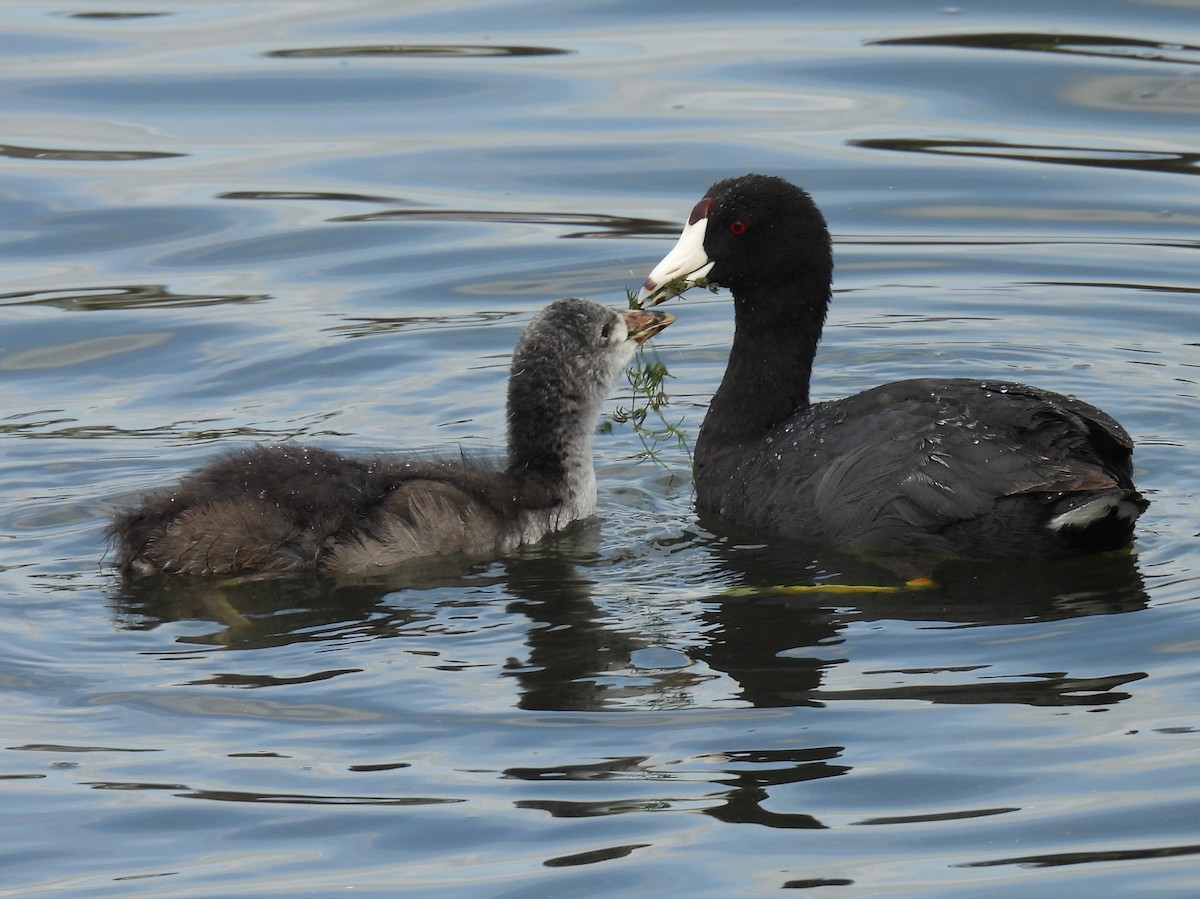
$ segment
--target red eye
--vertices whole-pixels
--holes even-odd
[[[739,220],[731,222],[728,227],[728,231],[735,236],[740,236],[746,233],[748,226],[745,222]]]

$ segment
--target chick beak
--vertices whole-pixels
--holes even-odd
[[[629,338],[641,345],[651,337],[664,329],[675,321],[675,317],[666,311],[652,311],[637,309],[620,312],[626,323]]]

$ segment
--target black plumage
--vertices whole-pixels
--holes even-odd
[[[1085,402],[1019,383],[962,379],[914,379],[882,385],[847,398],[812,404],[808,395],[811,372],[830,297],[833,251],[823,216],[806,192],[782,179],[753,175],[717,182],[694,209],[678,243],[650,274],[641,298],[655,303],[702,280],[730,288],[735,306],[735,334],[726,373],[705,417],[694,452],[698,508],[717,521],[741,530],[839,547],[891,553],[994,559],[1061,557],[1115,549],[1130,543],[1135,520],[1147,505],[1132,483],[1132,439],[1112,417]]]

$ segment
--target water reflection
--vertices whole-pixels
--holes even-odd
[[[834,584],[901,586],[894,572],[854,557],[826,555],[797,572],[798,548],[778,545],[743,546],[727,543],[716,546],[722,564],[743,587],[704,613],[712,637],[698,655],[712,668],[727,672],[739,684],[741,697],[758,707],[817,705],[838,700],[913,699],[937,703],[1017,703],[1042,706],[1105,705],[1129,698],[1118,688],[1145,677],[1145,673],[1121,671],[1102,677],[1075,678],[1066,673],[1069,656],[1065,655],[1053,674],[1031,673],[1019,678],[991,679],[985,673],[994,660],[981,658],[978,665],[873,672],[939,679],[935,682],[837,691],[823,686],[833,668],[854,659],[834,656],[850,624],[880,621],[926,622],[941,628],[1015,625],[1145,609],[1149,600],[1134,559],[1128,552],[1068,561],[1015,564],[948,563],[934,571],[937,589],[853,594],[790,591],[798,573],[808,576],[799,583],[804,589],[819,585],[835,572]],[[945,683],[946,675],[975,675],[959,683]]]
[[[107,438],[131,438],[160,440],[180,443],[279,442],[338,432],[318,427],[336,417],[337,412],[322,412],[281,423],[277,426],[238,425],[222,427],[213,424],[221,419],[186,419],[159,424],[150,427],[124,428],[115,425],[80,423],[60,408],[47,408],[0,418],[0,436],[40,439],[96,440]],[[131,501],[145,491],[140,485],[127,496]]]
[[[76,12],[61,14],[68,18],[77,19],[89,19],[112,20],[150,18],[167,16],[171,13],[150,11],[140,12],[115,12],[95,11],[93,12]]]
[[[122,580],[114,598],[115,624],[125,630],[150,630],[175,621],[204,621],[220,626],[207,634],[180,636],[178,642],[245,651],[301,643],[394,638],[433,618],[435,610],[415,597],[407,604],[397,604],[394,583],[357,582],[318,575],[232,579],[224,582],[204,577],[162,576]],[[483,571],[456,557],[415,562],[388,578],[414,591],[434,584],[443,588],[477,587],[486,582]],[[264,686],[247,682],[239,686]]]
[[[509,663],[507,672],[521,684],[520,708],[542,710],[601,709],[616,697],[604,677],[614,669],[627,669],[632,653],[646,642],[604,623],[605,615],[592,599],[593,582],[580,574],[576,566],[566,559],[549,556],[527,560],[511,560],[505,564],[508,590],[516,599],[508,605],[510,611],[523,614],[530,622],[528,659],[522,663]],[[644,692],[656,692],[657,684]]]
[[[429,220],[441,222],[524,224],[559,226],[572,226],[573,230],[561,236],[568,238],[633,238],[651,236],[673,236],[678,229],[678,224],[662,220],[601,214],[521,211],[454,209],[399,209],[370,213],[356,214],[337,217],[329,220],[335,222],[367,222],[413,220]]]
[[[201,294],[179,293],[162,284],[105,285],[59,291],[51,289],[0,294],[0,306],[33,305],[53,306],[68,311],[87,311],[157,307],[181,308],[258,301],[270,298],[264,294]]]
[[[698,799],[676,799],[669,794],[635,799],[567,800],[534,799],[516,801],[516,808],[541,810],[557,818],[584,818],[636,812],[696,809],[725,823],[750,823],[782,829],[823,829],[827,827],[810,814],[773,812],[763,807],[772,790],[818,779],[839,776],[851,771],[848,766],[831,763],[843,752],[843,747],[818,747],[780,750],[751,750],[716,753],[706,757],[653,764],[643,757],[615,758],[594,764],[536,768],[510,768],[503,771],[506,778],[539,782],[622,780],[632,783],[659,782],[665,787],[678,788],[678,783],[694,781],[719,785],[719,789]]]
[[[284,200],[368,202],[374,203],[395,202],[395,198],[382,196],[349,192],[317,191],[247,190],[241,191],[227,191],[216,194],[216,199],[251,200],[266,200],[273,201]]]
[[[527,57],[572,54],[573,50],[551,47],[523,45],[416,44],[397,44],[393,45],[360,45],[276,50],[265,53],[267,57],[284,58],[307,58],[312,59],[380,57],[461,58]]]
[[[1100,850],[1093,851],[1049,853],[996,859],[974,862],[963,863],[958,867],[973,868],[1004,866],[1018,866],[1024,868],[1056,867],[1104,862],[1139,861],[1200,855],[1200,843],[1180,846]]]
[[[517,318],[524,313],[518,312],[475,311],[455,314],[427,315],[410,315],[395,317],[346,317],[344,323],[324,329],[328,332],[351,338],[370,336],[397,331],[444,330],[461,327],[474,327]]]
[[[1032,6],[746,5],[290,3],[183,3],[34,6],[12,17],[6,104],[6,353],[53,344],[4,375],[6,632],[7,812],[23,824],[6,844],[4,878],[13,894],[61,891],[200,894],[373,892],[563,894],[740,893],[853,885],[857,894],[1073,894],[1101,882],[1124,894],[1194,882],[1194,700],[1187,623],[1196,606],[1195,313],[1188,310],[1200,209],[1175,176],[1195,173],[1198,44],[1187,0],[1049,9],[1064,35],[1040,35]],[[847,336],[826,376],[838,383],[929,362],[955,369],[984,356],[1019,371],[1061,370],[1080,391],[1100,377],[1141,437],[1158,510],[1139,563],[1157,603],[1144,609],[1140,577],[1128,559],[1111,575],[963,571],[938,593],[883,596],[789,593],[776,587],[871,575],[846,564],[695,537],[687,503],[641,473],[601,472],[601,490],[621,495],[600,550],[552,550],[450,572],[416,587],[310,578],[236,585],[174,581],[113,585],[96,572],[98,517],[216,443],[356,434],[384,443],[398,403],[407,445],[440,445],[496,411],[479,392],[494,380],[529,299],[617,289],[679,224],[652,220],[722,172],[753,168],[794,175],[822,192],[848,244]],[[726,306],[699,304],[697,330],[670,354],[700,379],[720,375]],[[64,346],[151,331],[169,342],[78,366]],[[408,346],[351,336],[428,329]],[[920,315],[917,348],[889,326]],[[580,51],[538,57],[485,43]],[[327,219],[376,212],[362,228]]]
[[[873,138],[850,140],[847,145],[863,148],[940,155],[981,157],[1076,166],[1106,168],[1180,174],[1200,174],[1200,152],[1155,152],[1125,149],[1110,149],[1061,145],[1025,144],[980,140],[974,141],[915,138]]]
[[[1200,64],[1200,46],[1105,35],[1071,34],[1052,34],[1033,32],[1001,32],[997,33],[965,33],[917,36],[885,39],[865,42],[867,46],[934,46],[1053,53],[1154,62],[1165,62],[1187,64]]]
[[[174,152],[142,151],[127,150],[115,151],[32,147],[0,144],[0,156],[7,156],[12,158],[60,161],[131,161],[185,156],[189,154]]]
[[[1049,659],[1039,656],[1036,671],[1000,674],[992,655],[939,664],[936,653],[927,667],[876,667],[870,674],[887,676],[885,685],[838,688],[834,675],[842,665],[862,665],[846,648],[848,628],[885,621],[927,623],[933,648],[937,630],[1021,625],[1145,609],[1148,598],[1133,556],[1123,552],[1067,562],[993,565],[957,562],[936,570],[937,589],[886,593],[844,593],[828,589],[832,572],[838,584],[900,584],[893,573],[861,560],[828,557],[798,565],[796,548],[715,541],[713,557],[739,587],[703,598],[677,638],[690,643],[686,650],[665,650],[658,638],[624,622],[595,597],[596,586],[571,552],[533,551],[490,566],[457,558],[423,560],[370,582],[357,582],[314,576],[217,583],[201,578],[159,577],[122,582],[115,596],[115,618],[121,629],[151,629],[172,621],[209,621],[217,630],[178,638],[181,643],[249,650],[295,643],[404,638],[416,652],[438,654],[426,640],[447,635],[447,615],[464,602],[489,604],[494,595],[521,622],[525,656],[493,658],[487,663],[519,685],[518,707],[534,711],[597,710],[621,707],[684,708],[696,705],[698,688],[722,676],[730,681],[724,696],[761,708],[819,706],[840,700],[912,700],[948,704],[1014,703],[1033,706],[1107,706],[1128,698],[1127,685],[1147,675],[1120,668],[1107,673],[1072,676],[1069,652]],[[341,667],[294,677],[224,675],[203,683],[257,687],[322,680],[358,671]],[[637,663],[644,653],[665,658],[663,664]],[[456,624],[455,632],[474,634],[477,623]],[[654,604],[655,596],[637,597],[642,607]]]
[[[776,828],[795,829],[825,829],[825,825],[809,814],[773,812],[762,807],[773,789],[823,778],[840,776],[850,771],[849,766],[832,764],[831,760],[837,757],[844,751],[844,747],[818,747],[763,751],[746,751],[723,753],[724,761],[735,766],[718,779],[728,785],[722,805],[705,809],[706,814],[728,823],[753,823]]]

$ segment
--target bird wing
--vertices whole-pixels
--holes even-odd
[[[902,545],[910,534],[925,536],[949,525],[990,513],[998,498],[1026,493],[1106,489],[1127,480],[1131,440],[1113,419],[1083,402],[1021,384],[960,380],[914,380],[885,385],[847,399],[814,407],[816,430],[804,433],[796,427],[797,457],[816,451],[817,466],[807,466],[804,489],[829,539],[852,537],[861,545]]]

